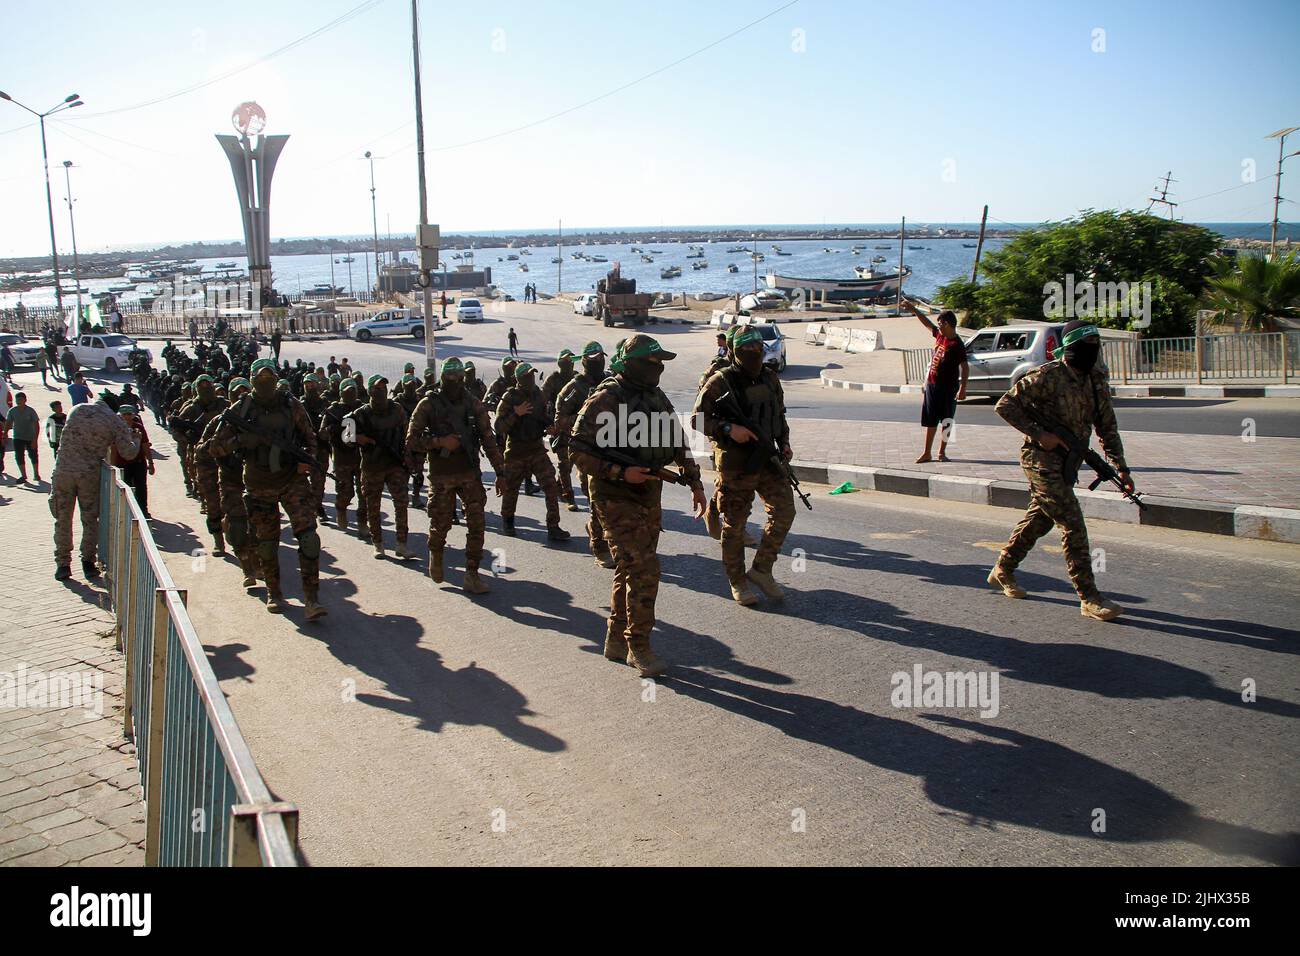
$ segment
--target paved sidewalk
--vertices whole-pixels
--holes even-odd
[[[1150,432],[1123,433],[1126,457],[1141,491],[1165,497],[1290,509],[1300,509],[1300,439],[1256,437],[1253,441],[1231,436],[1208,436]],[[1024,481],[1019,464],[1020,434],[1008,426],[962,425],[960,408],[949,451],[952,463],[914,464],[924,445],[921,426],[895,422],[858,422],[802,418],[792,422],[792,442],[797,460],[843,464],[1006,481]],[[1080,482],[1090,473],[1085,465]]]
[[[5,530],[5,547],[0,549],[0,575],[9,585],[0,590],[0,866],[95,866],[144,865],[144,815],[134,748],[122,735],[124,663],[112,636],[113,619],[103,590],[82,581],[78,562],[72,582],[54,582],[51,539],[52,521],[47,505],[49,486],[18,485],[7,479],[0,483],[0,520]],[[75,697],[58,678],[71,679]]]

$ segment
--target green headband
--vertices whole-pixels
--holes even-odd
[[[534,371],[533,367],[528,362],[520,362],[515,369],[514,374],[517,379],[521,378]]]
[[[229,388],[232,392],[238,388],[242,387],[251,390],[252,386],[248,379],[241,377],[232,378],[229,384]]]
[[[1053,358],[1057,360],[1061,359],[1067,347],[1087,337],[1100,335],[1099,329],[1094,325],[1087,325],[1076,328],[1063,337],[1061,345],[1053,351]]]
[[[250,378],[254,378],[263,370],[269,370],[278,377],[278,368],[276,364],[272,359],[266,358],[262,358],[253,362],[250,368]]]
[[[565,348],[560,351],[557,358],[557,361],[572,360],[575,358],[575,354],[572,350]]]
[[[595,341],[591,341],[584,346],[582,354],[584,358],[587,357],[598,354],[604,354],[604,350],[600,343]]]
[[[451,374],[459,373],[464,374],[465,366],[459,358],[453,357],[444,361],[442,368],[442,375],[445,376]]]
[[[374,387],[376,383],[381,381],[387,383],[388,381],[386,377],[380,374],[372,374],[367,381],[367,390]]]
[[[210,374],[202,374],[195,379],[194,382],[196,388],[199,383],[207,382],[215,384],[215,381]]]
[[[303,377],[303,382],[314,382],[319,383],[323,381],[316,373],[309,373]]]
[[[763,338],[760,332],[756,329],[752,327],[746,327],[744,331],[738,332],[734,335],[732,342],[733,349],[738,349],[748,344],[757,343],[761,345]]]

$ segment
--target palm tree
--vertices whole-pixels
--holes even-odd
[[[1300,318],[1300,262],[1295,252],[1272,261],[1262,256],[1250,255],[1238,256],[1236,260],[1218,260],[1215,265],[1215,274],[1207,278],[1207,299],[1210,306],[1221,314],[1240,314],[1244,321],[1244,331],[1274,331],[1277,318]]]

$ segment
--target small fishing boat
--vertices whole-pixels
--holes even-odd
[[[650,255],[642,254],[641,257],[641,261],[645,263],[653,263],[654,259]]]
[[[236,263],[232,261],[233,262],[218,262],[214,268],[219,269],[231,269],[236,268]]]
[[[528,272],[530,267],[525,263],[520,263],[519,267],[519,271],[524,272]]]
[[[906,248],[911,251],[924,251],[926,247],[910,245]]]
[[[886,250],[892,248],[892,246],[879,244],[874,247],[878,250]]]
[[[812,278],[787,276],[771,273],[766,276],[766,282],[769,289],[793,295],[796,290],[808,292],[825,292],[827,301],[849,301],[880,296],[897,290],[900,280],[899,272],[879,273],[869,267],[855,267],[856,278],[851,279],[835,278]],[[901,275],[902,280],[911,274],[911,266],[905,266]]]
[[[876,255],[871,258],[871,263],[882,263],[887,261],[885,256],[881,255]]]
[[[696,259],[705,257],[703,251],[695,251],[687,254],[684,258],[691,259]]]
[[[708,265],[707,261],[700,261],[692,264],[693,270],[697,270],[707,269]]]
[[[661,279],[668,279],[680,277],[682,275],[682,271],[680,267],[674,265],[663,269],[662,268],[660,273]]]
[[[739,267],[734,263],[732,263],[727,266],[727,271],[734,274],[739,272]]]
[[[508,261],[517,261],[520,257],[516,254],[510,254],[506,257]]]
[[[551,264],[557,264],[562,262],[562,259],[559,257],[551,257]]]
[[[595,263],[603,263],[608,262],[607,257],[599,255],[592,256],[587,256],[588,261]]]
[[[962,243],[964,248],[976,248],[978,244],[974,243]]]

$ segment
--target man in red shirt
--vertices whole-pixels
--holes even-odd
[[[122,468],[124,481],[132,488],[137,502],[146,519],[150,519],[147,482],[148,476],[154,473],[154,464],[151,454],[151,445],[137,407],[133,405],[125,404],[119,407],[119,414],[134,431],[139,442],[139,448],[135,456],[129,459],[124,457],[114,448],[111,453],[111,462],[114,466]]]
[[[969,370],[965,346],[956,333],[956,316],[950,309],[939,313],[937,327],[908,300],[904,299],[904,305],[933,335],[935,343],[934,351],[924,390],[921,423],[926,430],[924,451],[915,463],[921,464],[933,460],[931,451],[936,430],[942,428],[938,457],[940,462],[947,462],[946,447],[955,417],[956,403],[965,399]]]

